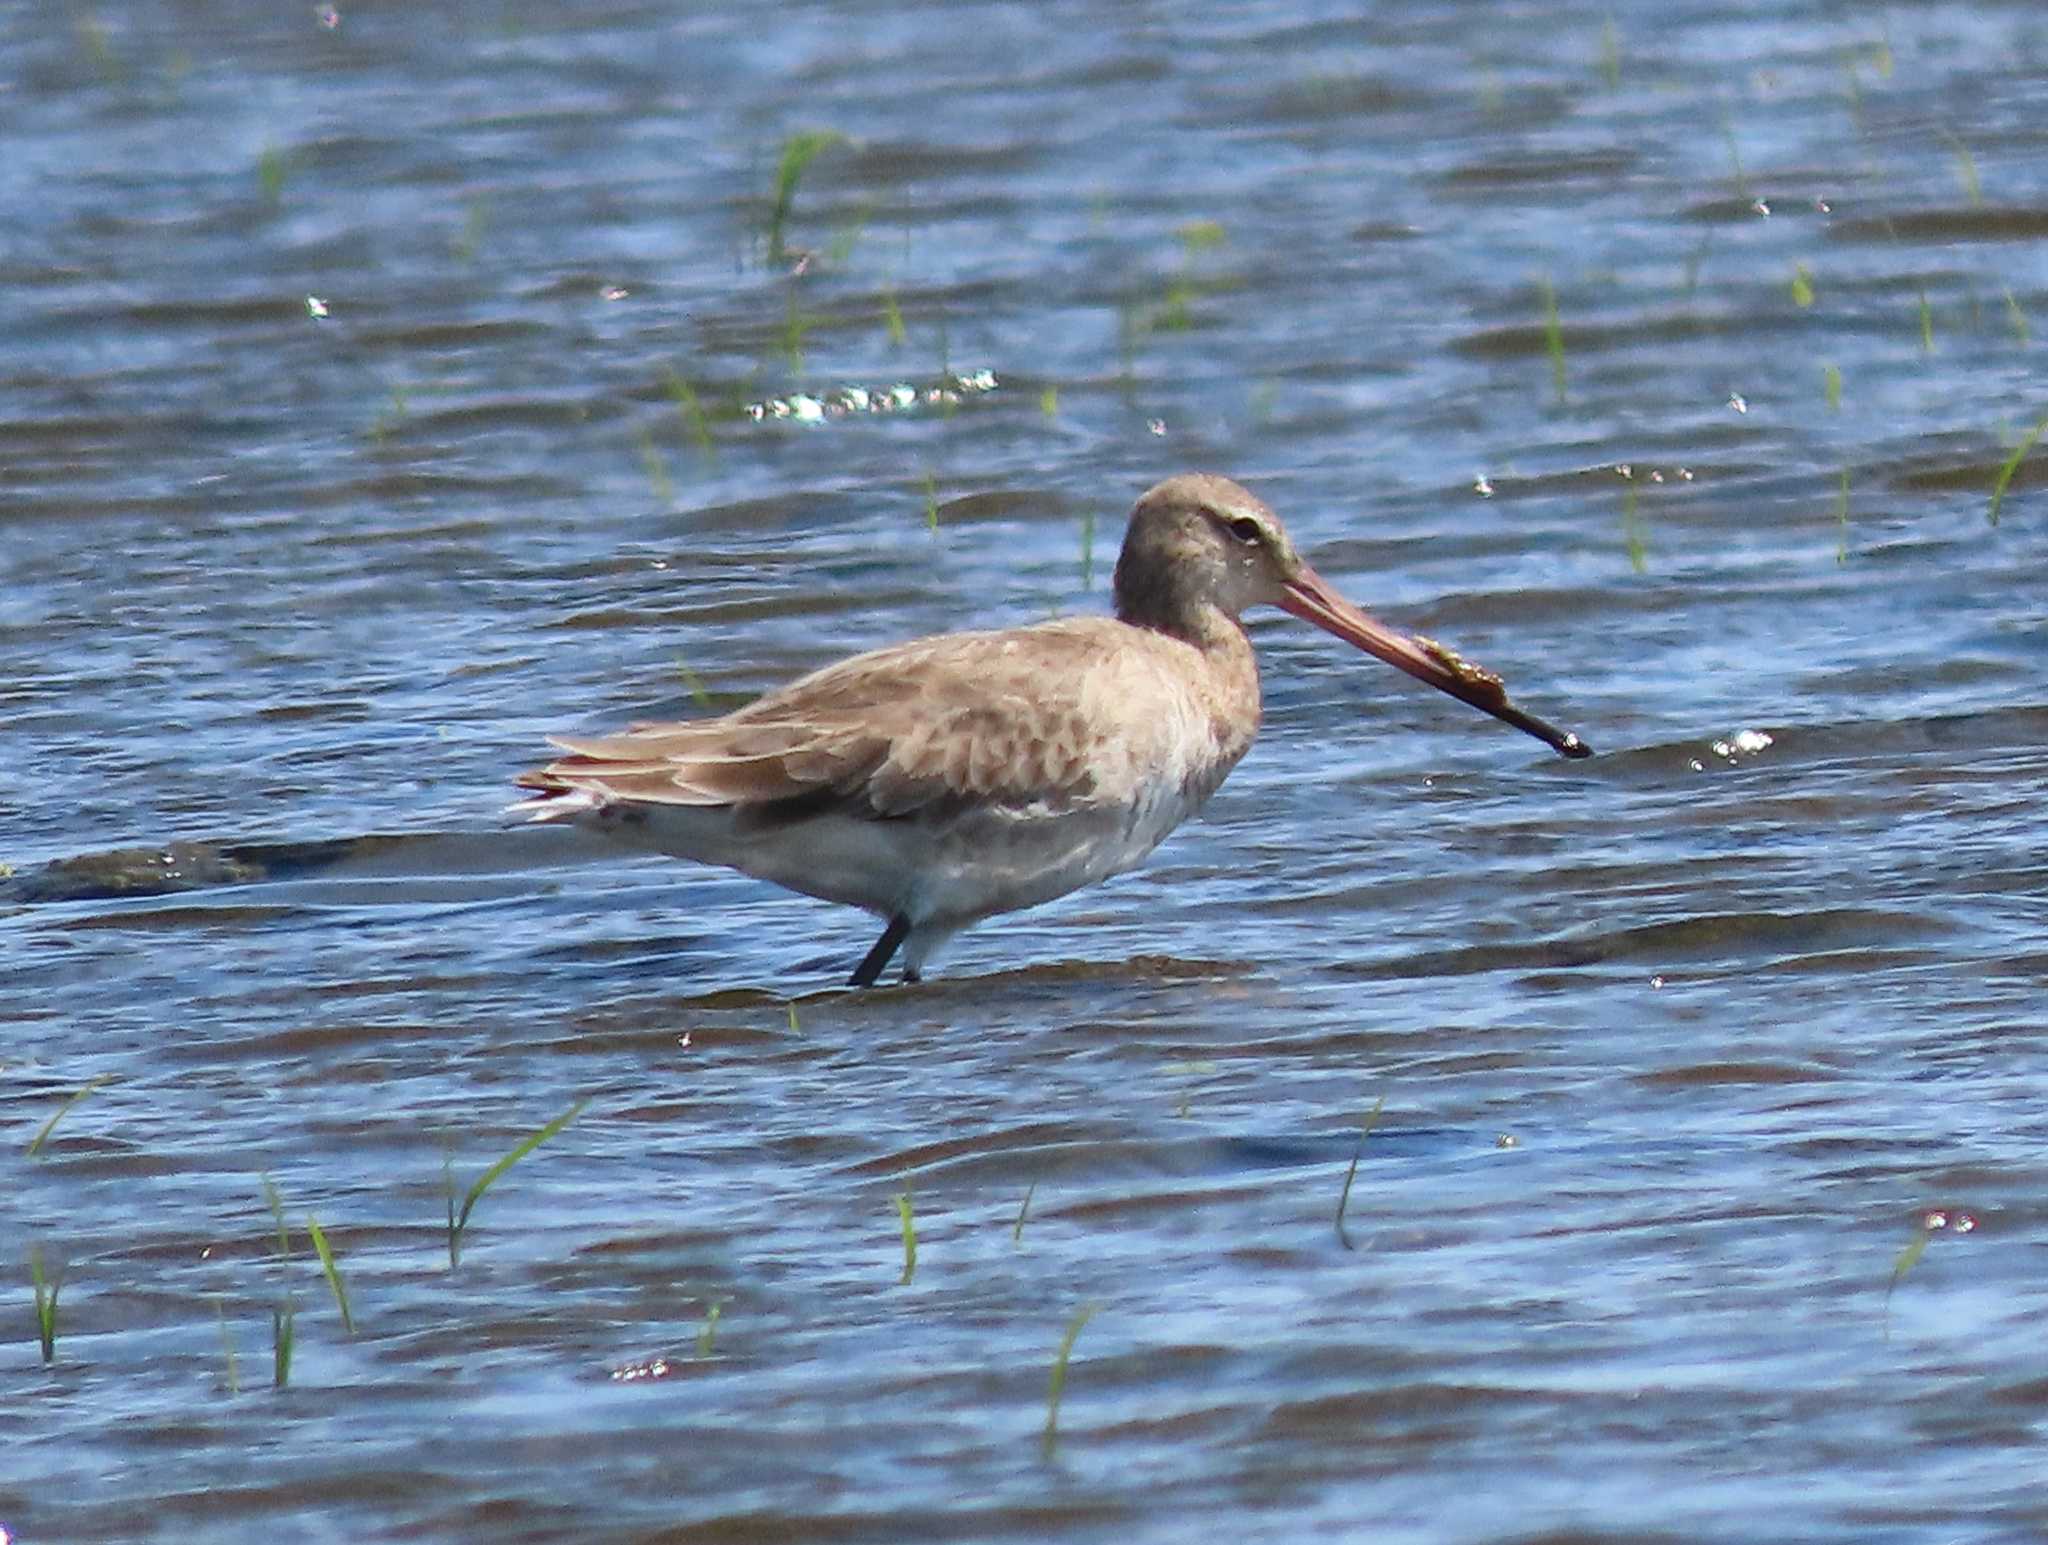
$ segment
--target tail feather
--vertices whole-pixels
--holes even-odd
[[[574,820],[598,809],[608,802],[601,792],[586,786],[579,786],[551,776],[545,771],[537,770],[522,774],[515,781],[518,786],[539,792],[506,806],[503,813],[507,815],[523,815],[529,823],[548,823]]]

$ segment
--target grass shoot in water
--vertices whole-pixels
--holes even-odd
[[[58,1320],[58,1298],[65,1268],[61,1262],[53,1273],[46,1275],[41,1246],[31,1246],[29,1258],[34,1303],[42,1360],[46,1365],[53,1362]]]
[[[892,346],[901,348],[907,341],[907,330],[894,287],[883,290],[882,298],[883,316],[887,338]]]
[[[1043,1450],[1049,1455],[1057,1442],[1058,1413],[1063,1393],[1071,1351],[1081,1331],[1096,1312],[1098,1306],[1085,1303],[1074,1315],[1067,1326],[1056,1352],[1049,1375],[1047,1415],[1042,1437]]]
[[[1618,30],[1611,12],[1603,21],[1601,36],[1600,64],[1602,77],[1609,90],[1618,90],[1621,83],[1621,52]]]
[[[1815,298],[1811,272],[1805,262],[1797,262],[1795,266],[1793,277],[1790,286],[1791,297],[1795,305],[1803,309],[1811,307]]]
[[[97,72],[104,85],[124,85],[127,75],[127,67],[113,47],[109,28],[95,17],[86,16],[75,21],[75,32],[80,45]]]
[[[1214,220],[1199,220],[1183,224],[1175,231],[1182,245],[1181,269],[1169,280],[1164,303],[1154,325],[1165,330],[1185,330],[1191,325],[1193,302],[1205,287],[1196,275],[1196,269],[1202,255],[1222,246],[1227,238],[1224,227]]]
[[[713,1301],[707,1305],[704,1319],[696,1339],[696,1353],[701,1359],[712,1356],[716,1329],[722,1314],[722,1301]]]
[[[1884,1301],[1884,1326],[1885,1340],[1889,1340],[1889,1310],[1893,1293],[1901,1279],[1917,1264],[1924,1254],[1931,1236],[1930,1232],[1923,1228],[1915,1236],[1899,1253],[1895,1260],[1887,1285]]]
[[[1021,1243],[1021,1234],[1035,1190],[1035,1179],[1028,1184],[1013,1227],[1012,1236],[1013,1246]]]
[[[490,222],[490,208],[488,199],[478,198],[472,200],[466,208],[462,229],[450,242],[450,250],[454,256],[465,263],[474,261],[480,251],[484,234]]]
[[[705,409],[690,382],[672,369],[667,372],[664,383],[667,394],[676,406],[690,440],[707,464],[716,460],[716,450]]]
[[[1724,113],[1722,121],[1723,132],[1730,159],[1733,185],[1736,197],[1744,203],[1752,202],[1752,196],[1742,162],[1731,118]]]
[[[265,203],[274,207],[279,203],[290,169],[290,157],[275,144],[267,144],[260,153],[257,167],[260,192]]]
[[[306,1229],[341,1317],[346,1333],[353,1336],[355,1332],[350,1306],[342,1276],[332,1249],[315,1216],[308,1212],[306,1216]]]
[[[1838,532],[1838,546],[1836,556],[1839,565],[1847,562],[1849,536],[1849,498],[1850,476],[1848,468],[1843,468],[1840,473],[1835,509]]]
[[[644,425],[636,429],[636,438],[643,469],[657,504],[672,508],[675,502],[675,487],[664,458],[655,443],[651,431]]]
[[[2048,416],[2044,416],[2021,441],[2003,465],[1993,488],[1988,513],[1989,523],[1994,526],[1998,524],[2001,507],[2008,488],[2020,464],[2048,428]]]
[[[1118,379],[1120,390],[1127,402],[1135,401],[1136,392],[1136,360],[1138,345],[1145,331],[1145,324],[1134,303],[1126,299],[1118,302],[1118,352],[1119,366]]]
[[[381,449],[392,434],[403,424],[409,413],[409,390],[402,384],[393,384],[390,390],[387,406],[376,414],[370,425],[370,434],[373,442]]]
[[[225,1375],[228,1392],[232,1395],[239,1393],[240,1386],[237,1354],[226,1319],[224,1302],[216,1296],[217,1317],[225,1364]]]
[[[682,660],[677,660],[675,669],[695,702],[708,711],[714,707],[711,696],[701,676]]]
[[[823,151],[845,142],[845,136],[834,130],[811,130],[793,134],[784,141],[776,172],[766,233],[768,262],[779,265],[788,257],[784,234],[798,186],[810,165]]]
[[[1637,574],[1645,573],[1647,568],[1647,544],[1645,531],[1638,509],[1638,488],[1630,469],[1624,467],[1621,472],[1626,481],[1623,503],[1622,521],[1626,552],[1632,569]]]
[[[1383,1110],[1385,1097],[1382,1093],[1361,1125],[1358,1142],[1348,1168],[1336,1213],[1335,1226],[1340,1243],[1347,1251],[1354,1248],[1346,1230],[1344,1220],[1358,1165],[1366,1139],[1378,1120]]]
[[[289,1233],[280,1193],[271,1178],[267,1174],[262,1177],[262,1187],[266,1203],[274,1221],[277,1239],[277,1254],[281,1260],[289,1260],[291,1252]]]
[[[2006,286],[2003,293],[2009,322],[2016,339],[2023,346],[2029,343],[2031,332],[2027,319],[2010,286]]]
[[[282,1389],[288,1387],[295,1340],[294,1326],[296,1305],[294,1296],[287,1293],[279,1306],[273,1310],[273,1383],[275,1388]]]
[[[1840,412],[1842,389],[1842,376],[1839,367],[1831,363],[1823,367],[1824,396],[1829,410]]]
[[[935,476],[930,469],[925,468],[922,475],[922,482],[926,523],[930,532],[936,536],[939,529],[939,502],[937,497]]]
[[[1567,400],[1565,349],[1555,289],[1549,277],[1545,276],[1539,280],[1539,291],[1542,302],[1545,345],[1551,366],[1554,388],[1558,404],[1562,406]]]
[[[1884,1337],[1888,1342],[1890,1325],[1889,1314],[1893,1293],[1904,1276],[1920,1262],[1934,1233],[1949,1230],[1959,1235],[1972,1233],[1977,1226],[1977,1220],[1971,1213],[1937,1208],[1921,1215],[1916,1235],[1896,1255],[1884,1297],[1883,1317]]]
[[[564,1112],[524,1139],[486,1170],[468,1189],[458,1211],[455,1203],[451,1156],[444,1155],[444,1180],[448,1210],[447,1218],[450,1271],[458,1267],[462,1237],[474,1208],[491,1186],[514,1165],[572,1122],[588,1102],[587,1097],[576,1100]]]
[[[68,1096],[44,1123],[29,1143],[25,1151],[25,1158],[35,1159],[45,1142],[65,1115],[77,1104],[113,1078],[113,1074],[103,1074],[95,1077]]]
[[[851,221],[835,232],[826,252],[827,261],[835,266],[844,265],[857,245],[874,212],[874,205],[870,202],[862,205]]]
[[[1984,202],[1978,170],[1973,156],[1961,139],[1946,128],[1937,128],[1937,133],[1949,147],[1955,158],[1958,179],[1972,208],[1981,208]]]
[[[1932,354],[1934,350],[1934,337],[1931,307],[1925,287],[1921,285],[1918,292],[1918,324],[1920,341],[1923,353]]]
[[[1844,48],[1841,55],[1841,61],[1846,83],[1846,92],[1851,122],[1858,133],[1863,131],[1863,97],[1860,78],[1860,63],[1856,50],[1852,48]]]
[[[912,1281],[916,1267],[917,1253],[917,1242],[911,1193],[907,1187],[894,1198],[899,1218],[903,1252],[903,1266],[898,1285],[908,1286]]]
[[[791,380],[801,381],[805,370],[804,340],[817,319],[804,312],[800,305],[796,281],[792,280],[787,293],[785,315],[780,344]]]

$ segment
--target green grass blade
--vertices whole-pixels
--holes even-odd
[[[673,507],[675,500],[675,486],[664,459],[647,426],[640,426],[635,436],[643,471],[648,481],[656,503],[665,508]]]
[[[458,1264],[460,1239],[474,1208],[488,1189],[514,1165],[568,1125],[588,1103],[587,1098],[575,1100],[568,1109],[522,1141],[490,1167],[469,1187],[459,1210],[450,1214],[450,1270]],[[452,1209],[452,1177],[449,1183],[450,1204]]]
[[[895,1203],[899,1218],[902,1239],[904,1262],[898,1285],[909,1285],[914,1277],[917,1255],[917,1242],[911,1194],[907,1188],[896,1196]]]
[[[1984,202],[1979,172],[1972,153],[1959,137],[1945,128],[1937,127],[1936,132],[1949,147],[1955,159],[1957,177],[1972,208],[1981,208]]]
[[[455,1210],[455,1191],[452,1167],[452,1148],[444,1131],[442,1135],[444,1160],[444,1196],[446,1203],[447,1232],[451,1271],[455,1269],[459,1261],[459,1234],[456,1223]]]
[[[2008,319],[2017,341],[2023,346],[2029,343],[2031,334],[2030,325],[2011,288],[2007,286],[2003,291]]]
[[[1643,574],[1647,569],[1647,542],[1644,527],[1640,516],[1638,485],[1630,474],[1624,492],[1622,518],[1626,552],[1633,572]]]
[[[1385,1095],[1381,1094],[1361,1126],[1358,1143],[1350,1162],[1341,1192],[1335,1219],[1335,1227],[1341,1245],[1348,1251],[1354,1248],[1346,1230],[1344,1220],[1358,1165],[1366,1139],[1376,1124],[1384,1108]]]
[[[676,670],[694,701],[701,707],[709,711],[714,707],[711,695],[701,676],[686,662],[678,659],[676,663]]]
[[[1823,367],[1824,394],[1827,405],[1831,411],[1840,412],[1842,392],[1842,375],[1838,366],[1831,363]]]
[[[290,170],[290,159],[286,152],[273,144],[268,144],[260,151],[257,170],[259,187],[264,204],[275,207],[279,202]]]
[[[1724,136],[1731,164],[1732,178],[1736,197],[1745,203],[1750,202],[1752,197],[1742,161],[1731,118],[1724,114],[1722,124]]]
[[[1066,1328],[1053,1361],[1049,1378],[1047,1415],[1042,1440],[1044,1450],[1049,1456],[1057,1441],[1058,1410],[1063,1394],[1071,1351],[1081,1331],[1097,1311],[1096,1304],[1084,1304],[1074,1315]]]
[[[1815,297],[1811,271],[1804,262],[1795,263],[1794,272],[1790,287],[1791,298],[1796,306],[1802,309],[1809,308],[1813,305]]]
[[[713,1301],[707,1307],[704,1320],[696,1338],[696,1353],[701,1358],[706,1358],[712,1355],[717,1325],[722,1315],[722,1301]]]
[[[217,1316],[225,1361],[227,1389],[232,1396],[239,1393],[238,1361],[233,1340],[226,1321],[224,1302],[216,1296]]]
[[[354,1325],[344,1282],[334,1254],[324,1233],[314,1215],[306,1214],[306,1228],[339,1311],[347,1334],[354,1336]]]
[[[34,1159],[52,1132],[67,1113],[78,1103],[114,1078],[114,1074],[103,1074],[95,1077],[64,1099],[55,1112],[49,1117],[31,1140],[25,1151],[25,1157]]]
[[[824,151],[844,142],[845,136],[833,130],[812,130],[791,135],[784,142],[776,173],[767,236],[769,262],[780,264],[787,256],[784,232],[798,186],[811,163]]]
[[[1551,366],[1554,389],[1559,406],[1567,402],[1567,385],[1564,341],[1555,289],[1551,280],[1546,276],[1539,281],[1539,290],[1542,301],[1545,345]]]
[[[1994,485],[1988,512],[1989,523],[1994,526],[1998,525],[2000,510],[2007,490],[2020,464],[2048,428],[2048,416],[2044,416],[2024,438],[2004,464]]]
[[[280,1259],[289,1259],[291,1252],[289,1233],[280,1193],[271,1178],[267,1174],[262,1177],[262,1186],[266,1202],[274,1221],[277,1234],[277,1249]]]
[[[288,1293],[279,1307],[273,1309],[273,1382],[275,1388],[282,1389],[288,1387],[295,1339],[295,1299]]]
[[[1924,1226],[1899,1253],[1895,1259],[1885,1293],[1883,1314],[1885,1339],[1889,1340],[1889,1313],[1893,1293],[1901,1279],[1921,1260],[1933,1233]]]
[[[1021,1234],[1035,1190],[1035,1179],[1028,1184],[1014,1224],[1012,1237],[1013,1245],[1021,1244]]]
[[[805,374],[804,340],[816,319],[802,309],[795,286],[792,282],[786,299],[785,314],[781,337],[782,348],[790,379],[801,382]]]
[[[47,1275],[40,1246],[32,1246],[29,1254],[34,1302],[42,1360],[46,1365],[53,1362],[58,1318],[58,1299],[65,1267],[60,1263],[54,1273]]]
[[[706,462],[716,461],[716,448],[710,427],[709,416],[692,384],[671,368],[665,379],[665,390],[675,405],[692,443]]]
[[[488,199],[477,198],[468,205],[460,233],[450,241],[451,253],[464,263],[473,262],[480,253],[481,244],[491,219],[491,211]]]

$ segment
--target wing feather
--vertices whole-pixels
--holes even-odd
[[[1122,782],[1125,762],[1145,759],[1147,743],[1166,727],[1120,720],[1132,669],[1132,629],[1109,618],[1085,618],[1003,631],[946,635],[860,655],[813,673],[729,715],[703,720],[643,723],[611,736],[554,738],[567,755],[519,780],[544,792],[587,791],[602,798],[665,804],[756,807],[800,799],[882,819],[957,801],[1062,807],[1117,793],[1101,784]]]

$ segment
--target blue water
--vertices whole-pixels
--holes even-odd
[[[460,13],[191,4],[0,14],[0,723],[15,775],[0,793],[0,1377],[0,1523],[17,1539],[746,1539],[2005,1540],[2048,1528],[2032,1477],[2048,1383],[2039,1347],[2048,745],[2041,456],[1993,486],[2045,411],[2048,23],[2027,7],[1442,6],[815,5],[766,11],[501,5]],[[838,655],[922,633],[1099,608],[1131,499],[1184,468],[1234,474],[1271,501],[1324,575],[1378,615],[1451,644],[1601,752],[1575,764],[1276,615],[1252,619],[1268,695],[1261,741],[1210,806],[1136,874],[963,936],[920,989],[843,993],[872,922],[756,883],[501,820],[546,734],[731,706]],[[482,1195],[449,1270],[448,1199],[575,1101],[581,1112]],[[933,390],[986,369],[994,388],[803,423],[856,388]],[[772,255],[770,193],[788,135],[838,133],[801,177]],[[62,1273],[53,1363],[37,1344],[30,1255]],[[1053,1355],[1081,1311],[1053,1442],[1044,1439]],[[311,1249],[308,1214],[339,1256],[352,1335]],[[272,1347],[286,1305],[295,1349],[281,1390]]]

